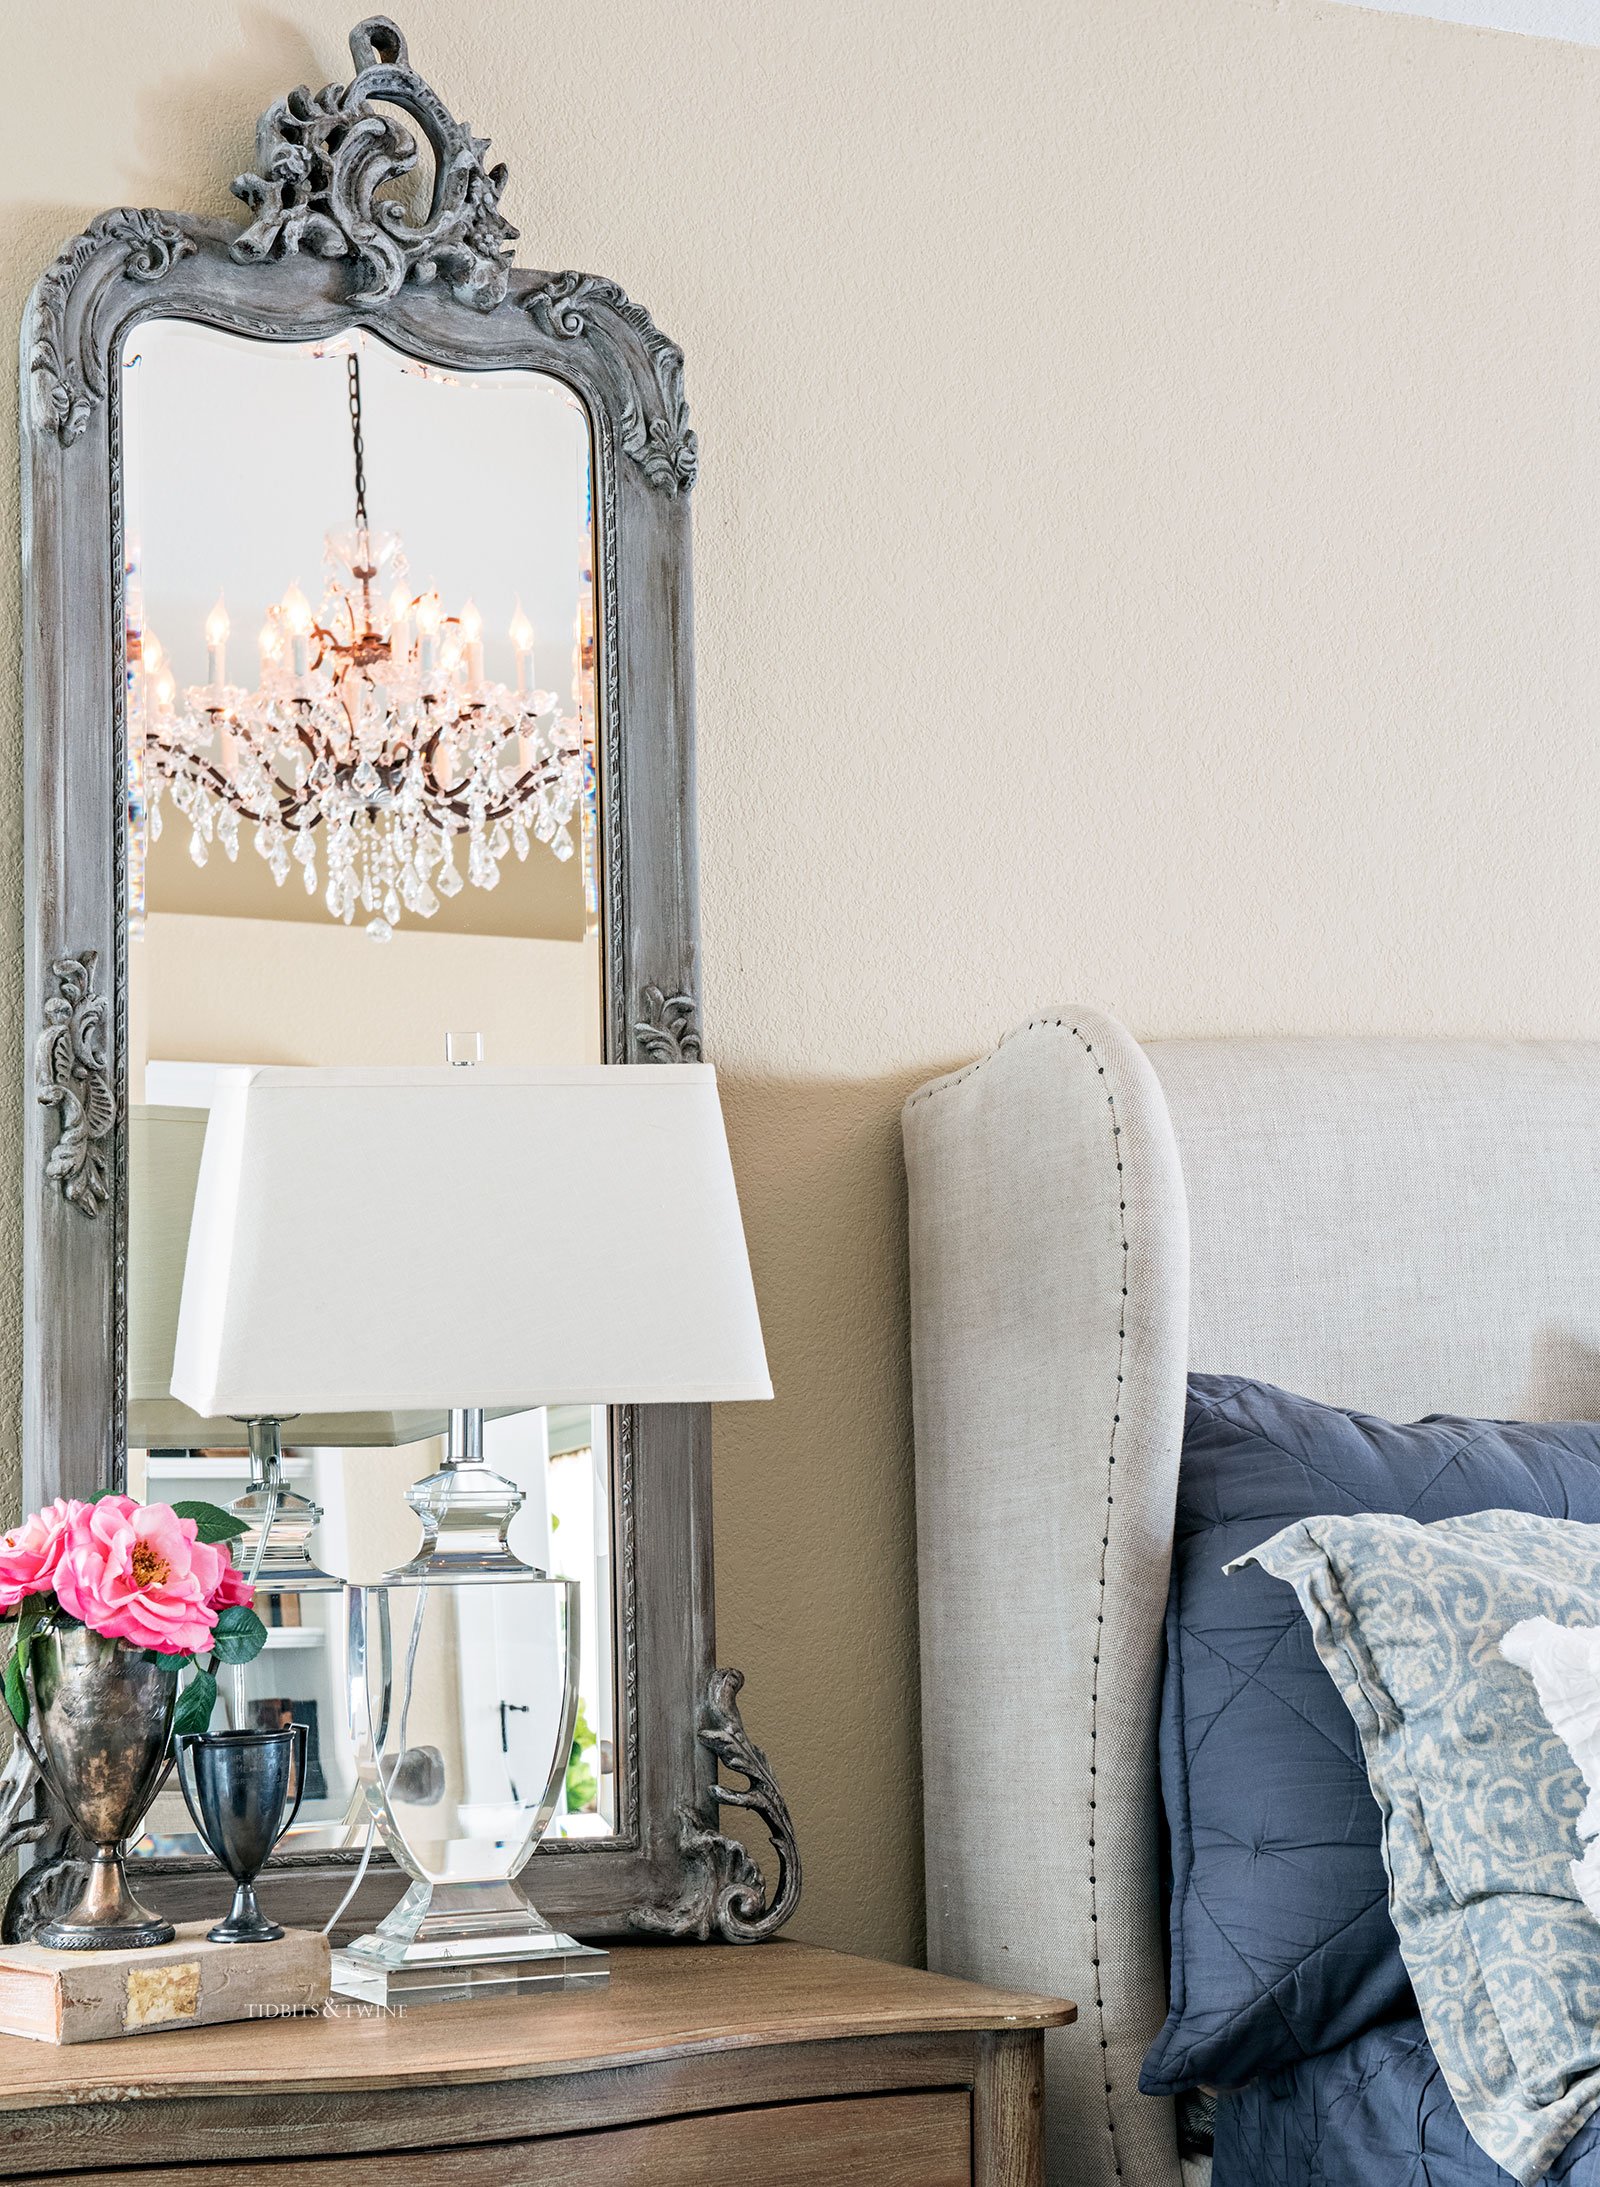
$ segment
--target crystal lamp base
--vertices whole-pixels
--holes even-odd
[[[373,1588],[351,1585],[347,1600],[352,1739],[373,1822],[413,1882],[381,1924],[335,1958],[334,1987],[344,1994],[390,2006],[468,1995],[600,1986],[609,1979],[609,1956],[551,1929],[518,1879],[555,1814],[573,1745],[579,1688],[579,1584],[528,1566],[508,1545],[507,1531],[523,1500],[519,1488],[484,1464],[482,1410],[454,1408],[444,1467],[412,1485],[407,1498],[425,1533],[413,1558]],[[495,1774],[510,1793],[511,1818],[486,1816],[469,1767],[446,1759],[444,1741],[412,1729],[417,1649],[426,1629],[449,1635],[458,1692],[498,1706],[499,1746]],[[548,1661],[528,1650],[519,1671],[533,1682],[502,1692],[491,1620],[478,1614],[505,1599],[522,1630],[546,1635]],[[513,1713],[529,1717],[541,1683],[552,1703],[548,1757],[518,1795],[507,1728]],[[415,1600],[397,1700],[389,1605],[392,1588]]]
[[[251,1482],[246,1492],[230,1504],[230,1514],[245,1523],[246,1535],[236,1547],[235,1560],[260,1591],[338,1591],[341,1583],[315,1564],[306,1543],[324,1516],[321,1507],[285,1484],[282,1470],[281,1421],[275,1417],[259,1416],[245,1419],[251,1459]]]
[[[391,2007],[438,2002],[458,1997],[605,1986],[609,1978],[609,1954],[551,1929],[515,1881],[472,1881],[443,1884],[416,1882],[379,1926],[333,1957],[332,1986],[335,1992],[367,2003]]]
[[[454,1947],[470,1955],[464,1960],[452,1960],[447,1944],[434,1947],[435,1957],[394,1968],[359,1959],[353,1949],[333,1952],[331,1982],[333,1994],[394,2011],[469,1997],[482,2000],[522,1994],[605,1987],[609,1978],[608,1954],[551,1931],[545,1939],[517,1939],[517,1948],[491,1952],[483,1943]]]

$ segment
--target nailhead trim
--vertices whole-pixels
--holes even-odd
[[[1094,2008],[1105,2070],[1109,2070],[1109,2050],[1098,1946],[1098,1925],[1095,1799],[1091,1791],[1089,1841],[1090,1922],[1094,1932],[1091,1965],[1094,1976]],[[1106,1511],[1099,1558],[1097,1628],[1103,1628],[1111,1515],[1114,1504],[1111,1481],[1116,1459],[1115,1443],[1120,1419],[1120,1398],[1112,1417],[1108,1441]],[[1029,1020],[1019,1031],[1053,1028],[1068,1030],[1090,1060],[1096,1062],[1097,1076],[1105,1077],[1105,1066],[1098,1063],[1093,1045],[1078,1027],[1060,1016]],[[996,1049],[953,1075],[920,1090],[908,1099],[907,1106],[960,1084],[993,1059]],[[1090,1704],[1091,1780],[1096,1778],[1099,1690],[1100,1642],[1096,1639]],[[1104,2080],[1106,2130],[1116,2179],[1124,2178],[1117,2138],[1112,2081]],[[1113,1094],[1106,1092],[1119,1179],[1124,1171],[1120,1145],[1121,1130]],[[1126,1349],[1126,1303],[1119,1310],[1117,1386],[1123,1386]],[[1122,1256],[1129,1255],[1125,1198],[1119,1195],[1118,1206]],[[1130,1289],[1124,1281],[1120,1296],[1125,1303]]]

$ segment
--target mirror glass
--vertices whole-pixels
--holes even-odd
[[[121,358],[128,750],[128,1492],[146,1500],[230,1502],[248,1491],[253,1469],[240,1423],[196,1420],[167,1388],[190,1213],[214,1071],[224,1065],[584,1064],[604,1060],[591,438],[585,409],[561,382],[532,372],[444,372],[357,330],[316,343],[260,343],[189,323],[153,320],[134,331]],[[509,1538],[526,1562],[581,1582],[581,1705],[557,1833],[604,1836],[618,1829],[611,1467],[606,1412],[567,1406],[488,1421],[484,1457],[526,1496]],[[365,1835],[345,1717],[341,1596],[288,1590],[263,1595],[267,1650],[224,1684],[219,1722],[308,1725],[305,1797],[285,1851],[358,1847]],[[334,1415],[282,1427],[285,1484],[323,1509],[310,1552],[328,1574],[368,1582],[409,1558],[421,1533],[403,1491],[440,1462],[439,1421]],[[458,1796],[486,1815],[538,1777],[517,1720],[477,1727],[470,1708],[485,1646],[524,1654],[541,1640],[501,1629],[454,1637],[443,1619],[417,1676],[445,1738],[458,1694],[462,1752],[446,1757]],[[168,1856],[202,1850],[174,1789],[153,1808],[140,1852]],[[527,1665],[508,1658],[494,1691],[525,1687]],[[405,1192],[404,1176],[363,1180],[364,1189]],[[419,1163],[465,1151],[418,1148]]]

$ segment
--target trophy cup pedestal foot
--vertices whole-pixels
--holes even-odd
[[[78,1899],[61,1918],[43,1922],[33,1931],[31,1942],[53,1950],[97,1951],[154,1947],[173,1941],[174,1925],[142,1905],[127,1887],[118,1846],[98,1847],[89,1865],[87,1881]]]

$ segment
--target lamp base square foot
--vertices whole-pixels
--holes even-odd
[[[357,1950],[336,1950],[332,1956],[332,1994],[378,2009],[395,2012],[467,1998],[488,2002],[512,1996],[605,1987],[609,1980],[609,1954],[554,1932],[542,1938],[517,1938],[515,1950],[485,1951],[481,1944],[438,1949],[396,1967],[365,1957]]]

